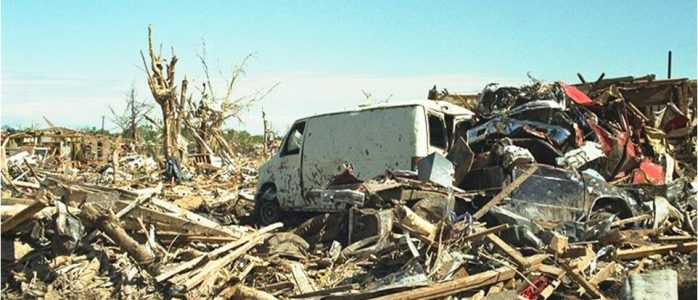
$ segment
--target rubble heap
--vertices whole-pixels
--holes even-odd
[[[355,178],[350,165],[325,186],[313,189],[305,196],[332,199],[346,208],[337,213],[295,214],[269,226],[255,226],[252,213],[256,169],[265,153],[249,153],[217,165],[212,158],[192,158],[186,163],[129,152],[117,146],[110,166],[88,165],[80,169],[29,153],[9,155],[4,161],[2,188],[2,296],[7,298],[78,299],[90,298],[317,299],[512,299],[612,298],[631,299],[641,293],[652,298],[696,297],[680,291],[696,291],[696,193],[695,110],[670,103],[649,118],[612,85],[599,92],[586,92],[561,82],[514,87],[487,86],[474,107],[477,117],[469,128],[458,128],[447,156],[435,153],[419,161],[416,170],[390,170],[369,179]]]

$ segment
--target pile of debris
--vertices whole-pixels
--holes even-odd
[[[471,127],[458,129],[447,156],[434,153],[417,162],[417,170],[390,170],[371,179],[356,179],[349,165],[324,187],[312,189],[305,197],[330,200],[344,209],[331,213],[299,213],[262,228],[251,223],[258,152],[240,156],[219,166],[213,157],[190,156],[187,163],[169,159],[164,162],[139,153],[123,154],[108,166],[77,169],[63,164],[58,168],[27,152],[7,158],[2,183],[2,296],[9,298],[74,298],[333,299],[487,299],[636,298],[696,298],[696,213],[695,110],[667,103],[664,110],[648,118],[613,86],[598,94],[559,82],[550,84],[538,83],[520,88],[487,86],[474,108],[478,118]]]

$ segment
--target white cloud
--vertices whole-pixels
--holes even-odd
[[[367,101],[361,89],[372,94],[374,101],[382,101],[389,98],[390,102],[426,98],[430,88],[435,84],[439,90],[446,88],[452,93],[478,93],[487,83],[496,82],[505,85],[519,85],[525,82],[525,78],[507,78],[468,74],[437,74],[390,76],[356,75],[338,75],[322,76],[300,73],[263,77],[243,77],[237,82],[233,98],[264,92],[277,83],[280,83],[264,100],[255,103],[242,117],[242,124],[232,120],[227,125],[232,128],[243,129],[257,135],[263,131],[261,112],[263,108],[274,129],[281,135],[294,120],[311,115],[353,108]],[[56,78],[20,75],[3,73],[2,90],[2,118],[25,124],[35,123],[44,124],[42,116],[47,116],[55,125],[71,127],[101,126],[101,115],[109,116],[108,103],[112,104],[118,110],[122,109],[130,82],[124,81],[82,78]],[[137,82],[138,98],[152,101],[146,82]],[[197,98],[199,93],[195,86],[200,86],[201,79],[190,79],[189,91]],[[221,80],[213,81],[218,97],[222,97],[225,85]],[[156,107],[151,115],[158,117],[160,110]],[[106,129],[115,127],[107,120]],[[17,124],[3,121],[3,124],[13,125]]]

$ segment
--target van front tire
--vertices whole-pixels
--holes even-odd
[[[257,219],[260,224],[266,226],[278,222],[281,218],[282,211],[281,210],[280,205],[276,197],[276,190],[274,186],[268,186],[263,189],[259,191],[255,200],[255,212]]]

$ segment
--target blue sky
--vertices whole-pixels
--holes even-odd
[[[352,107],[366,102],[362,89],[369,92],[378,100],[396,101],[426,97],[428,89],[435,84],[452,92],[474,93],[490,82],[517,86],[527,81],[526,72],[545,81],[561,80],[576,84],[578,71],[591,81],[604,72],[610,77],[655,73],[660,78],[666,77],[667,51],[673,50],[673,77],[696,77],[696,1],[513,1],[383,1],[359,3],[344,1],[109,1],[32,1],[4,0],[1,7],[1,121],[3,125],[44,125],[43,115],[57,125],[70,127],[101,126],[101,115],[109,116],[108,103],[120,108],[131,83],[137,87],[140,99],[151,100],[138,51],[147,50],[147,25],[152,24],[156,44],[162,44],[166,57],[173,46],[179,58],[177,70],[180,79],[186,74],[195,86],[201,84],[202,70],[196,55],[201,52],[202,39],[206,40],[209,63],[226,74],[250,52],[256,55],[248,62],[246,75],[238,84],[235,96],[242,97],[280,84],[267,98],[253,106],[243,117],[243,123],[233,122],[228,126],[261,133],[261,108],[281,134],[295,118]],[[116,129],[107,120],[106,129]],[[222,93],[224,87],[213,85]]]

